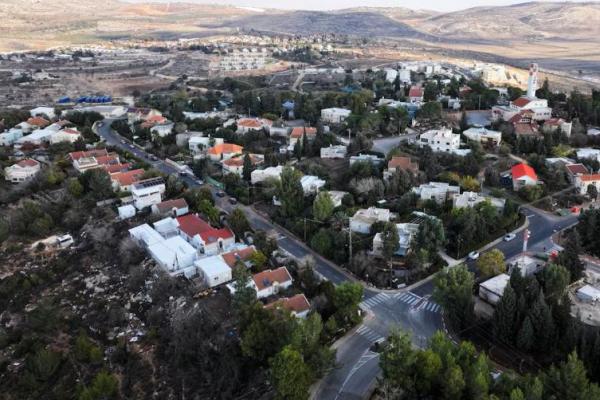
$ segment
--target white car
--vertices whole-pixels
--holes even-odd
[[[513,241],[511,240],[515,239],[516,235],[514,233],[510,233],[510,234],[505,235],[503,239],[503,240],[507,242],[509,241]]]
[[[473,251],[468,254],[468,258],[472,260],[477,260],[479,258],[480,254],[478,251]]]

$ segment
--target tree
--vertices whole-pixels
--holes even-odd
[[[589,184],[587,187],[587,195],[594,201],[596,201],[598,196],[598,191],[597,187],[593,184]]]
[[[509,282],[506,286],[500,301],[497,305],[494,312],[494,336],[502,342],[512,343],[514,339],[518,314],[517,299],[515,292]]]
[[[531,308],[528,317],[530,318],[533,330],[535,340],[534,344],[534,348],[539,351],[543,351],[551,347],[555,338],[555,325],[553,320],[551,311],[544,298],[543,291],[541,291]]]
[[[232,303],[234,312],[239,316],[243,318],[250,307],[256,303],[256,292],[253,286],[250,284],[251,276],[249,272],[245,267],[240,266],[233,269],[232,273],[234,292],[232,296]]]
[[[270,362],[270,373],[277,394],[275,398],[283,400],[303,400],[308,398],[308,391],[313,379],[313,375],[309,367],[304,361],[300,352],[294,349],[290,346],[285,346]]]
[[[563,250],[559,255],[557,263],[565,267],[569,271],[570,277],[570,281],[573,282],[583,277],[583,273],[585,268],[582,261],[580,260],[579,255],[583,253],[579,231],[575,228],[567,235]]]
[[[105,371],[100,371],[94,378],[91,386],[84,388],[79,396],[79,400],[107,400],[117,398],[119,381],[116,376]]]
[[[297,217],[303,211],[304,203],[304,192],[300,181],[301,173],[290,166],[284,167],[280,177],[279,194],[280,200],[282,204],[282,208],[283,214],[287,217]]]
[[[391,260],[391,259],[398,249],[399,245],[399,236],[397,228],[395,224],[391,222],[387,222],[384,226],[383,232],[381,234],[381,238],[383,243],[382,250],[383,257],[387,260]]]
[[[244,212],[237,206],[230,214],[227,219],[228,224],[231,229],[235,234],[237,238],[244,238],[244,233],[251,230],[250,225]]]
[[[68,191],[73,197],[78,198],[82,196],[84,191],[83,187],[77,178],[70,178],[67,182],[67,189]]]
[[[326,191],[322,191],[317,194],[314,200],[313,205],[313,216],[319,221],[323,222],[329,219],[333,212],[334,206],[330,193]]]
[[[261,303],[255,302],[245,314],[241,321],[241,345],[242,353],[260,363],[263,363],[276,354],[286,345],[290,342],[291,336],[296,327],[297,322],[288,311],[280,309],[269,310],[264,308]]]
[[[331,257],[333,243],[332,242],[332,238],[328,229],[322,228],[313,236],[310,243],[312,248],[320,254],[326,257]]]
[[[333,304],[336,310],[335,315],[339,325],[344,325],[357,322],[358,314],[358,306],[362,299],[363,295],[363,287],[357,283],[345,282],[335,287],[333,298]]]
[[[499,249],[494,249],[481,255],[481,256],[477,261],[477,266],[482,276],[482,277],[486,278],[498,275],[502,273],[506,272],[506,267],[505,263],[504,254]]]
[[[406,397],[411,398],[415,393],[415,387],[418,381],[415,375],[418,360],[417,354],[413,349],[412,342],[409,336],[404,332],[397,330],[393,330],[387,340],[388,344],[385,348],[380,357],[380,364],[384,381],[393,387],[406,393]]]
[[[243,165],[242,176],[245,181],[250,181],[251,179],[251,174],[253,170],[253,166],[251,158],[249,154],[250,153],[245,153],[243,161]]]
[[[85,193],[93,200],[96,201],[103,200],[113,196],[113,192],[112,183],[108,174],[103,169],[92,169],[84,172],[80,177],[80,182],[84,188]]]
[[[566,362],[562,363],[559,367],[551,367],[545,378],[546,386],[552,387],[552,391],[556,399],[567,400],[583,400],[600,398],[600,390],[597,385],[591,384],[587,376],[586,370],[581,360],[580,361],[575,353],[571,353],[568,357]]]
[[[442,222],[438,218],[432,217],[427,217],[419,224],[419,228],[412,247],[416,249],[426,249],[431,254],[435,253],[446,244],[446,238],[444,228]]]
[[[323,333],[323,325],[321,317],[319,313],[311,313],[308,317],[300,322],[292,335],[291,342],[291,346],[296,350],[301,353],[306,363],[310,368],[316,377],[321,377],[335,364],[335,351],[328,346],[321,344],[321,337]]]
[[[547,300],[548,300],[553,304],[557,304],[563,297],[566,292],[567,287],[569,283],[570,276],[569,272],[563,266],[555,264],[549,264],[542,272],[544,292]]]
[[[417,113],[417,117],[420,119],[436,119],[441,118],[442,112],[442,107],[441,103],[437,102],[426,102]]]
[[[218,209],[214,206],[207,200],[202,200],[199,205],[199,211],[209,220],[211,224],[219,224],[219,213]]]
[[[446,269],[435,275],[434,282],[434,286],[433,299],[445,309],[451,322],[456,328],[461,329],[465,328],[472,320],[473,316],[473,304],[472,293],[474,282],[473,274],[467,268],[465,264]]]

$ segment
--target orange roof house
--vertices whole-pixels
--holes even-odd
[[[218,144],[208,149],[207,153],[211,159],[216,160],[223,159],[227,159],[232,157],[237,154],[241,154],[243,151],[243,147],[235,144],[227,143],[221,143],[223,144]]]

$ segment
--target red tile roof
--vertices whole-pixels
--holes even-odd
[[[29,159],[24,159],[16,163],[19,167],[24,168],[30,167],[34,167],[39,165],[39,162],[35,160],[31,159],[27,158]]]
[[[40,117],[32,117],[27,120],[27,122],[28,124],[40,127],[44,127],[49,125],[50,123],[49,121],[44,118]]]
[[[579,177],[582,181],[587,182],[596,181],[600,181],[600,174],[586,174],[588,175],[583,175]]]
[[[183,216],[177,217],[177,222],[178,220],[180,230],[188,236],[193,238],[194,236],[199,235],[204,242],[208,244],[216,242],[219,239],[226,239],[234,237],[234,235],[229,229],[225,228],[219,229],[211,227],[209,224],[194,214],[188,214]]]
[[[222,161],[222,164],[232,167],[238,167],[243,166],[245,156],[238,156],[240,157],[236,157],[225,160]],[[251,154],[250,158],[252,165],[256,165],[263,161],[259,158]]]
[[[409,91],[409,97],[423,97],[424,93],[424,91],[422,87],[418,86],[411,86],[411,87]]]
[[[565,165],[565,167],[570,174],[575,175],[584,175],[589,173],[588,169],[583,164],[579,163],[575,164],[569,164]]]
[[[537,125],[530,123],[515,123],[513,125],[515,132],[516,135],[535,135],[539,134],[538,127]]]
[[[69,134],[78,135],[80,135],[80,132],[75,129],[69,128],[65,129],[64,128],[61,132]]]
[[[236,123],[237,126],[240,127],[239,126],[247,128],[255,128],[259,129],[266,125],[267,126],[271,126],[273,122],[272,121],[268,119],[250,118],[240,118]]]
[[[311,136],[315,136],[318,130],[314,127],[294,127],[290,135],[291,138],[302,138],[305,132],[306,132],[307,137]]]
[[[524,96],[521,97],[513,101],[512,104],[517,107],[522,108],[528,105],[532,100]]]
[[[527,176],[537,181],[538,178],[536,173],[534,169],[528,165],[521,163],[512,167],[511,170],[512,175],[513,179],[518,179],[524,176]]]
[[[388,169],[393,169],[398,168],[409,171],[413,172],[417,172],[419,168],[417,163],[411,161],[410,157],[395,156],[390,159],[388,163]]]
[[[252,279],[259,291],[271,286],[274,282],[281,283],[293,281],[289,273],[286,267],[281,267],[274,270],[266,270],[254,275]]]
[[[85,151],[81,151],[73,152],[69,153],[69,157],[73,160],[77,160],[81,158],[88,157],[96,157],[109,155],[106,149],[93,149],[95,150]]]
[[[110,155],[95,157],[95,158],[98,165],[119,164],[120,164],[119,159],[117,155],[109,154]]]
[[[110,175],[111,180],[117,182],[119,186],[128,186],[134,183],[139,181],[145,171],[142,169],[136,169],[134,170],[114,173]]]
[[[287,310],[291,312],[300,313],[305,311],[310,310],[310,304],[308,300],[304,294],[297,294],[292,297],[288,298],[283,298],[276,301],[265,306],[265,308],[272,309],[282,308]]]
[[[229,267],[233,269],[238,261],[247,261],[252,255],[256,250],[254,246],[249,246],[249,247],[239,250],[222,254],[223,259],[227,263]]]
[[[236,153],[242,153],[243,151],[243,147],[235,144],[227,143],[222,143],[224,144],[219,144],[212,147],[208,149],[208,154],[216,155]]]
[[[111,174],[119,172],[124,172],[128,170],[131,166],[130,162],[128,163],[120,164],[122,163],[118,163],[116,164],[103,165],[102,167],[107,173]]]
[[[156,206],[161,213],[164,212],[168,212],[172,210],[173,208],[178,209],[186,208],[189,206],[188,205],[185,199],[181,198],[177,199],[176,199],[164,201],[160,203],[156,204]]]

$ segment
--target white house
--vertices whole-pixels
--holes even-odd
[[[350,220],[350,229],[354,232],[366,234],[369,234],[372,225],[377,222],[389,222],[391,218],[391,213],[389,209],[385,209],[379,208],[371,207],[367,209],[359,209]]]
[[[596,160],[600,162],[600,149],[588,148],[579,148],[581,149],[577,149],[577,158],[580,159],[589,159]]]
[[[61,129],[60,125],[55,123],[44,128],[39,129],[35,130],[30,134],[22,137],[18,139],[15,143],[16,146],[20,146],[26,143],[29,143],[38,146],[44,143],[49,143],[52,136]]]
[[[189,138],[188,145],[191,152],[195,155],[202,154],[206,150],[211,147],[217,145],[221,145],[225,142],[223,138],[212,138],[209,136],[203,136],[193,135]]]
[[[292,284],[293,280],[286,267],[281,267],[274,270],[269,269],[256,274],[252,277],[252,281],[257,293],[257,298],[260,299],[269,297],[289,288]]]
[[[151,129],[150,127],[150,132],[159,136],[160,137],[164,137],[172,134],[173,133],[174,123],[170,122],[171,123],[160,124],[154,125]]]
[[[184,274],[189,277],[194,275],[193,266],[197,256],[196,250],[180,236],[173,236],[148,246],[148,251],[151,257],[156,261],[159,266],[172,275]]]
[[[151,209],[153,214],[164,215],[179,216],[187,214],[189,212],[189,208],[187,203],[185,199],[181,198],[177,199],[169,200],[152,205]]]
[[[574,177],[574,184],[576,188],[580,194],[586,194],[588,189],[589,185],[594,185],[600,194],[600,174],[586,174],[584,175],[579,175]]]
[[[264,129],[269,131],[271,126],[273,125],[273,121],[263,118],[242,118],[236,121],[237,130],[236,133],[243,134],[247,133],[251,131]]]
[[[301,184],[305,195],[314,194],[318,193],[318,192],[326,183],[326,181],[319,178],[316,176],[306,175],[301,177]]]
[[[149,207],[162,201],[162,196],[166,189],[164,181],[162,178],[151,178],[137,182],[131,185],[131,193],[133,197],[135,206],[139,211],[146,207]]]
[[[283,170],[283,166],[277,166],[275,167],[270,167],[263,169],[259,169],[252,171],[251,176],[251,182],[253,185],[257,183],[262,182],[270,178],[273,178],[279,180]]]
[[[419,225],[414,223],[401,223],[396,225],[399,239],[398,243],[398,247],[395,254],[401,256],[405,256],[408,254],[413,239],[417,234],[419,230]],[[373,239],[373,254],[380,256],[383,254],[383,248],[384,242],[382,233],[377,233]]]
[[[471,208],[480,203],[487,201],[494,207],[499,209],[503,209],[506,202],[506,200],[504,199],[483,195],[479,193],[466,191],[459,195],[454,195],[453,200],[453,208]]]
[[[118,211],[119,219],[123,220],[131,218],[135,216],[136,214],[136,210],[134,206],[129,204],[119,207],[118,206]]]
[[[487,280],[483,282],[479,285],[479,297],[490,304],[495,305],[500,301],[503,295],[504,291],[510,280],[510,276],[503,273]]]
[[[448,127],[436,130],[429,130],[420,135],[418,143],[421,147],[428,146],[435,152],[444,152],[453,153],[460,149],[460,134],[454,134]]]
[[[346,157],[347,151],[346,146],[342,145],[329,145],[331,146],[320,148],[320,158],[337,159],[341,159]]]
[[[559,129],[568,137],[572,136],[571,135],[572,129],[572,122],[567,122],[561,118],[552,118],[545,121],[544,122],[542,129],[545,132],[554,132]],[[590,129],[588,129],[588,135],[590,135]],[[597,132],[600,133],[600,131]]]
[[[321,120],[326,123],[338,124],[343,122],[351,114],[350,110],[342,108],[327,108],[321,110]]]
[[[10,146],[17,142],[16,141],[22,137],[23,137],[23,130],[15,128],[13,128],[5,132],[1,133],[0,134],[0,146]]]
[[[377,165],[381,165],[386,160],[383,158],[381,158],[375,155],[367,154],[360,154],[356,156],[351,156],[349,159],[349,164],[351,167],[354,163],[359,162],[368,162]]]
[[[344,191],[328,191],[328,192],[333,203],[334,207],[339,207],[342,205],[343,197],[350,193]]]
[[[224,173],[231,173],[242,177],[245,156],[241,155],[233,158],[227,159],[221,161],[222,168]],[[264,155],[258,154],[249,154],[249,156],[252,166],[255,167],[263,163],[264,161]]]
[[[52,144],[64,142],[73,143],[82,137],[80,133],[77,129],[71,128],[68,128],[57,131],[54,134],[50,136],[50,144]]]
[[[49,107],[42,106],[31,109],[30,112],[31,117],[35,117],[39,115],[45,116],[51,119],[53,119],[56,115],[55,116],[55,111],[53,107]]]
[[[538,178],[536,173],[534,169],[528,165],[521,163],[520,164],[514,165],[511,169],[511,173],[513,185],[513,190],[517,191],[526,186],[538,185]]]
[[[31,159],[24,159],[11,166],[5,168],[5,180],[9,181],[13,183],[18,183],[23,182],[32,178],[40,171],[41,167],[39,162],[35,160]]]
[[[501,143],[502,133],[497,131],[489,130],[483,127],[475,127],[465,130],[463,133],[464,136],[471,140],[485,144],[489,144],[497,146]]]
[[[130,237],[142,247],[147,248],[152,245],[164,240],[163,236],[149,225],[145,223],[130,229],[129,230]]]
[[[430,182],[426,184],[423,184],[418,187],[413,188],[412,191],[418,195],[422,201],[433,200],[438,203],[443,203],[449,198],[460,193],[460,186],[453,186],[448,183],[442,182]]]
[[[195,261],[195,265],[197,269],[199,276],[208,287],[214,287],[228,282],[232,280],[232,271],[228,264],[226,263],[221,255],[215,255],[213,256],[205,257]]]

